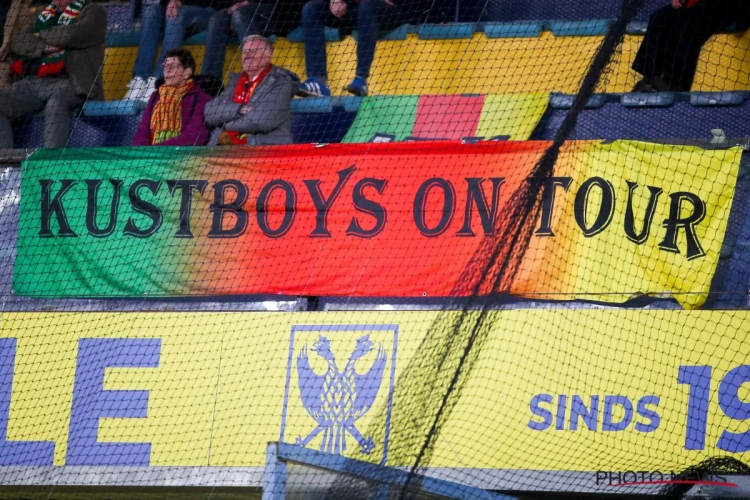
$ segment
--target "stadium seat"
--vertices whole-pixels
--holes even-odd
[[[512,38],[535,37],[539,37],[546,26],[544,22],[531,20],[531,21],[499,22],[488,22],[484,23],[484,34],[489,38]]]
[[[580,140],[589,139],[615,140],[620,139],[644,140],[710,138],[712,129],[722,129],[726,137],[743,137],[750,134],[750,104],[743,100],[740,105],[724,105],[725,102],[739,102],[738,96],[723,93],[724,98],[709,98],[704,94],[663,97],[663,101],[639,102],[637,97],[627,94],[623,95],[619,101],[604,97],[604,101],[601,105],[588,108],[579,115],[578,122],[571,138]],[[564,119],[567,109],[555,104],[556,100],[551,98],[552,103],[532,135],[532,139],[551,140]],[[712,99],[715,104],[708,104]]]
[[[108,33],[133,31],[135,27],[135,23],[131,16],[131,8],[129,4],[119,5],[108,4],[103,6],[107,14],[107,29]]]
[[[667,92],[647,93],[634,92],[623,94],[620,101],[623,107],[668,107],[675,103],[678,100],[682,100],[681,97],[683,95],[675,92]]]
[[[695,92],[690,94],[690,103],[694,106],[735,106],[743,104],[747,97],[747,92]]]
[[[304,43],[304,31],[302,27],[299,27],[288,33],[287,38],[288,41],[294,43]],[[338,28],[325,27],[325,38],[327,42],[335,42],[341,40],[340,32]]]
[[[549,99],[549,104],[552,109],[569,109],[572,107],[575,96],[576,95],[556,93],[551,93]],[[619,96],[615,94],[593,94],[585,105],[585,109],[594,109],[599,108],[607,102],[615,101],[619,101]]]
[[[68,147],[118,147],[131,145],[141,118],[141,113],[137,115],[123,116],[96,116],[92,117],[82,116],[74,123]]]
[[[292,116],[292,135],[295,143],[336,143],[341,142],[355,119],[356,112],[350,112],[340,105],[332,108],[330,112],[324,113],[294,113]]]
[[[83,106],[83,113],[87,116],[131,116],[139,114],[146,106],[145,101],[136,100],[134,101],[122,100],[116,101],[88,101]]]
[[[471,39],[476,27],[476,23],[450,23],[446,24],[424,24],[417,27],[416,31],[420,39],[424,40],[445,39]]]
[[[404,24],[393,30],[381,33],[378,40],[406,40],[406,35],[416,32],[416,26],[409,24]],[[352,30],[352,36],[354,40],[358,40],[358,34],[357,30]]]
[[[587,20],[574,21],[558,20],[549,21],[549,28],[555,36],[604,36],[614,21],[607,19],[591,19]]]
[[[317,98],[294,99],[291,104],[291,113],[330,113],[332,110],[332,97],[319,97]]]

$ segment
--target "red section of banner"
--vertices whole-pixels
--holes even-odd
[[[421,96],[418,102],[417,113],[412,133],[413,137],[459,140],[465,137],[475,136],[484,104],[484,96],[438,95],[434,96]]]
[[[248,187],[248,198],[244,205],[250,218],[245,231],[235,238],[205,238],[211,229],[211,188],[194,200],[196,252],[193,271],[196,287],[207,293],[354,296],[449,296],[491,227],[482,221],[476,196],[468,203],[472,185],[480,187],[488,211],[497,195],[495,218],[501,224],[507,200],[524,180],[548,144],[540,142],[508,142],[468,145],[437,143],[333,145],[320,148],[308,147],[269,148],[253,159],[229,151],[219,159],[211,159],[210,179],[213,183],[228,179],[239,180]],[[222,228],[232,229],[238,218],[227,210]]]

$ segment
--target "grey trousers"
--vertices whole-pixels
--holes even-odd
[[[70,118],[72,108],[82,103],[83,99],[77,96],[67,77],[50,77],[46,78],[28,77],[15,83],[7,90],[0,92],[0,148],[13,148],[13,134],[11,121],[20,119],[44,109],[45,122],[43,146],[47,148],[62,148],[66,146],[70,132]]]

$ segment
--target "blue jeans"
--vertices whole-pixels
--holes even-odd
[[[209,20],[206,42],[205,55],[203,61],[201,74],[218,78],[222,78],[224,60],[230,36],[230,24],[233,31],[238,34],[239,39],[252,34],[262,34],[256,23],[252,22],[256,6],[252,4],[238,8],[230,15],[227,8],[216,12]]]
[[[390,5],[383,0],[375,0],[347,1],[347,10],[340,20],[330,12],[329,2],[325,0],[311,0],[302,7],[302,26],[304,30],[306,70],[308,77],[327,78],[327,66],[325,42],[325,26],[337,27],[346,31],[356,27],[358,32],[356,77],[368,78],[374,57],[377,40],[381,30],[385,31],[410,22],[413,16],[398,5]]]
[[[215,12],[214,8],[185,5],[180,8],[177,18],[173,19],[166,19],[166,7],[156,4],[148,7],[144,15],[143,26],[140,37],[140,42],[133,75],[145,79],[151,76],[158,78],[163,77],[163,71],[162,66],[164,55],[168,50],[181,48],[187,28],[191,28],[195,31],[202,31],[206,29],[210,18]],[[153,64],[159,44],[162,26],[164,26],[164,36],[161,54],[155,69]]]
[[[252,2],[235,10],[230,16],[227,9],[223,9],[212,16],[209,22],[206,44],[206,50],[201,74],[221,78],[226,49],[231,34],[230,29],[235,32],[240,40],[249,35],[260,35],[267,36],[274,34],[281,36],[285,35],[299,24],[299,9],[293,10],[293,5],[288,5],[283,2],[265,3],[256,3]]]

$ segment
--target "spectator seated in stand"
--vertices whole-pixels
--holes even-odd
[[[273,46],[268,39],[258,35],[251,35],[244,40],[242,46],[242,74],[232,74],[226,89],[219,96],[208,104],[205,111],[206,122],[211,127],[218,127],[211,135],[210,145],[275,145],[292,143],[291,126],[291,100],[301,80],[296,74],[286,69],[272,65]]]
[[[305,57],[307,80],[299,86],[298,96],[331,96],[327,78],[327,66],[325,40],[325,26],[336,27],[346,32],[356,28],[358,33],[357,50],[357,65],[355,77],[346,87],[346,91],[357,96],[366,96],[368,92],[367,81],[374,58],[377,39],[381,31],[386,31],[403,24],[425,22],[433,0],[309,0],[302,9],[302,26],[304,30]]]
[[[139,100],[148,101],[156,88],[156,81],[164,76],[162,67],[166,53],[182,46],[187,30],[203,31],[207,28],[210,18],[219,10],[226,6],[227,0],[183,0],[160,0],[160,3],[150,5],[145,10],[138,51],[133,72],[133,79],[127,84],[128,90],[124,98],[126,100]],[[159,44],[162,26],[164,33],[161,55],[155,67],[154,62]]]
[[[12,84],[12,78],[10,72],[10,65],[17,59],[12,52],[12,41],[16,34],[27,27],[34,15],[31,9],[32,0],[12,0],[6,14],[4,22],[2,38],[2,45],[0,45],[0,91],[5,90]]]
[[[634,92],[679,91],[690,91],[702,47],[711,36],[733,25],[745,30],[750,22],[750,0],[672,0],[672,4],[659,9],[651,15],[646,33],[632,67],[644,77],[635,85]]]
[[[219,11],[211,17],[208,26],[205,54],[201,74],[219,78],[223,77],[223,67],[227,45],[232,30],[242,39],[251,35],[262,35],[267,37],[271,35],[284,36],[299,25],[301,10],[304,0],[259,0],[255,2],[248,0],[244,0]]]
[[[70,132],[71,110],[88,99],[104,100],[104,93],[101,72],[104,60],[104,49],[107,20],[104,8],[90,0],[55,0],[36,14],[30,21],[27,28],[13,37],[11,51],[18,58],[11,66],[11,73],[18,79],[7,90],[0,92],[0,148],[13,148],[12,120],[20,119],[44,109],[45,122],[43,146],[47,148],[61,148],[66,145]]]
[[[204,110],[211,98],[193,79],[196,63],[190,52],[184,49],[175,49],[165,53],[164,66],[164,81],[157,82],[157,90],[150,99],[133,141],[134,146],[158,145],[163,146],[202,146],[207,144],[209,137],[208,129],[204,121]]]

